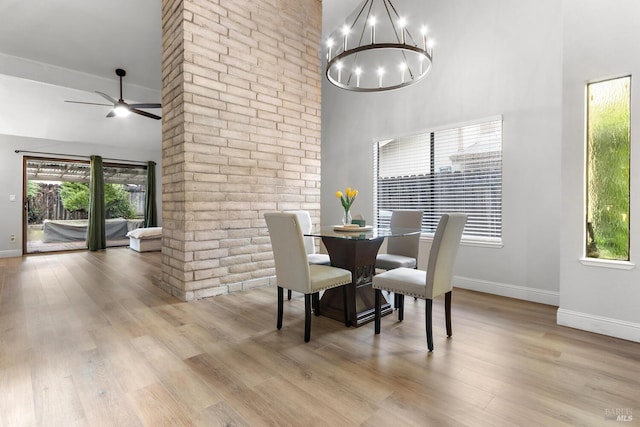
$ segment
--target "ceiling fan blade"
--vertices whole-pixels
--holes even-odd
[[[107,115],[106,117],[108,118],[115,117],[116,115],[114,110],[111,110]]]
[[[85,104],[90,105],[107,106],[112,107],[112,104],[106,104],[87,102],[75,101],[65,100],[64,102],[70,103]]]
[[[130,111],[137,114],[154,119],[159,120],[161,119],[161,117],[144,111],[133,108],[130,108]]]
[[[159,103],[140,103],[138,104],[129,104],[130,107],[135,108],[161,108],[161,104]]]
[[[108,95],[98,91],[95,91],[96,93],[100,95],[114,104],[114,105],[118,103],[119,102]]]

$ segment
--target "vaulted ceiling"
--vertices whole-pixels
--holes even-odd
[[[157,0],[119,0],[97,1],[75,0],[56,1],[40,0],[3,0],[0,4],[0,52],[5,54],[109,79],[115,79],[114,68],[121,67],[128,71],[127,83],[158,91],[161,89],[161,2]]]
[[[114,69],[123,67],[127,72],[123,89],[125,101],[160,103],[161,77],[161,4],[159,0],[112,0],[106,1],[66,0],[61,2],[44,0],[3,0],[0,4],[0,115],[0,133],[34,138],[158,150],[161,143],[161,122],[135,115],[122,119],[105,117],[111,107],[64,103],[65,100],[105,103],[104,99],[94,91],[104,92],[117,99],[119,94],[119,83]],[[161,114],[161,109],[149,112]]]
[[[0,119],[0,134],[155,150],[160,148],[162,122],[134,115],[122,119],[105,117],[110,107],[64,103],[68,100],[103,103],[104,99],[94,92],[104,92],[117,99],[119,89],[115,68],[123,68],[128,72],[124,80],[124,99],[129,102],[161,103],[161,0],[118,0],[98,1],[76,0],[55,1],[43,0],[1,0],[0,5]],[[323,0],[324,28],[332,27],[357,6],[359,0]],[[161,114],[160,109],[149,112]]]

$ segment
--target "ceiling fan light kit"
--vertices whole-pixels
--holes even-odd
[[[117,117],[125,117],[132,113],[133,113],[157,120],[161,120],[161,116],[156,115],[139,109],[142,108],[148,109],[157,108],[161,108],[161,103],[143,103],[129,104],[123,100],[122,78],[126,75],[126,71],[119,68],[115,70],[116,74],[119,78],[120,88],[120,95],[118,100],[104,93],[98,91],[94,91],[112,104],[102,104],[89,102],[71,101],[66,101],[64,102],[92,105],[111,106],[114,108],[107,114],[106,118]]]
[[[128,116],[130,113],[129,107],[128,109],[127,106],[123,105],[119,104],[121,105],[116,105],[113,110],[116,116],[120,117],[124,117]]]

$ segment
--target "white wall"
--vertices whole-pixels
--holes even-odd
[[[133,147],[150,150],[159,150],[161,145],[161,121],[148,118],[133,114],[123,120],[105,118],[112,108],[107,105],[90,105],[66,102],[73,101],[108,104],[107,100],[94,91],[100,91],[118,99],[119,95],[119,80],[110,80],[21,58],[0,54],[0,134],[69,141],[124,147]],[[123,93],[127,102],[160,102],[160,92],[123,83]],[[154,109],[150,112],[162,115],[161,109]]]
[[[637,266],[629,270],[620,270],[598,266],[586,266],[578,261],[583,256],[584,238],[584,196],[585,118],[585,86],[586,82],[632,74],[631,91],[631,234],[630,255],[632,263],[637,263],[640,257],[640,222],[637,217],[640,207],[640,157],[637,149],[640,124],[640,91],[638,83],[640,76],[640,20],[640,3],[635,0],[619,0],[615,2],[604,0],[564,0],[563,5],[564,49],[563,92],[562,209],[562,226],[560,276],[560,306],[557,323],[640,342],[640,270]]]
[[[335,88],[324,79],[323,84],[322,138],[322,223],[338,222],[342,213],[333,193],[350,185],[361,191],[353,207],[354,213],[361,212],[370,223],[373,216],[372,177],[372,145],[375,140],[420,132],[433,127],[458,123],[503,114],[503,248],[463,246],[459,252],[456,285],[463,287],[557,305],[559,292],[560,176],[561,130],[562,14],[560,2],[554,0],[532,1],[487,0],[480,2],[453,0],[442,2],[430,0],[399,1],[396,6],[413,20],[423,15],[436,41],[433,67],[429,75],[418,84],[397,91],[378,93],[352,93]],[[428,243],[424,241],[421,250],[422,258],[426,258]],[[325,35],[333,28],[324,28]]]
[[[161,150],[138,150],[131,148],[113,147],[88,143],[75,143],[0,134],[0,258],[22,255],[23,173],[23,153],[16,154],[14,150],[27,150],[87,156],[94,154],[107,158],[126,159],[138,161],[146,161],[151,160],[156,162],[156,184],[158,212],[162,212],[161,199]],[[9,237],[13,233],[16,237],[16,242],[10,242]],[[16,195],[16,202],[9,201],[10,195]]]

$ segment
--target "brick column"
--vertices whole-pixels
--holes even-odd
[[[263,213],[277,210],[308,209],[317,223],[320,210],[320,127],[321,73],[320,56],[321,0],[163,0],[163,50],[162,61],[163,83],[162,101],[163,105],[163,212],[162,287],[183,300],[190,300],[268,283],[274,272],[272,255]]]

